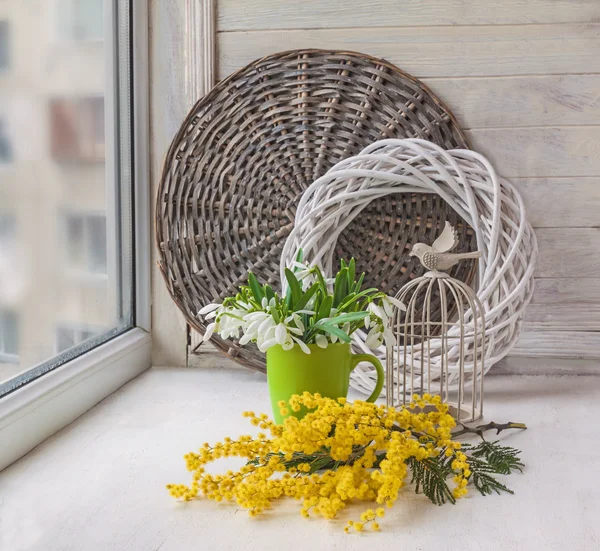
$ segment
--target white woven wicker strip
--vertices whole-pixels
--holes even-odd
[[[295,225],[283,248],[281,264],[281,281],[285,281],[283,269],[291,264],[299,248],[303,249],[306,260],[320,265],[326,273],[331,274],[335,244],[340,234],[370,201],[385,195],[402,192],[437,193],[475,230],[479,249],[484,254],[479,262],[477,294],[484,307],[486,326],[485,371],[509,352],[518,338],[524,309],[533,293],[533,273],[537,252],[537,242],[531,226],[526,219],[522,198],[512,184],[500,178],[484,156],[469,150],[445,150],[430,141],[415,139],[377,141],[360,153],[335,165],[304,192],[296,212]],[[370,366],[361,365],[352,373],[352,387],[369,394],[375,386],[375,372]],[[354,338],[357,348],[367,351],[364,332],[356,332]],[[375,352],[385,361],[385,350],[383,346]],[[456,350],[450,358],[451,363],[459,356]],[[440,346],[439,341],[432,341],[432,346]],[[449,363],[449,371],[456,367]]]

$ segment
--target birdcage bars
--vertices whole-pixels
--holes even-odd
[[[396,309],[390,320],[390,328],[394,334],[393,345],[387,345],[386,366],[386,400],[388,405],[405,405],[411,401],[414,394],[439,394],[443,402],[448,404],[450,413],[460,422],[467,423],[480,419],[483,414],[483,378],[486,340],[483,305],[469,286],[441,272],[432,271],[406,284],[395,297],[406,305],[406,311]],[[441,307],[438,316],[434,318],[431,311],[432,296],[437,293]]]

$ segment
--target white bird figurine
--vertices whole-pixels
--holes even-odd
[[[409,256],[416,256],[421,262],[423,266],[429,270],[436,271],[443,271],[447,270],[462,260],[477,258],[481,257],[481,252],[477,251],[466,253],[457,254],[449,253],[458,243],[458,237],[453,227],[446,221],[444,230],[431,246],[423,243],[418,243],[413,246]]]

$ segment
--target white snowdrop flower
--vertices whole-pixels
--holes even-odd
[[[251,342],[255,337],[249,333],[247,332],[243,334],[239,341],[239,344],[243,346]]]
[[[298,314],[298,313],[294,312],[283,321],[288,325],[293,321],[298,329],[303,333],[305,329],[304,325],[301,318]]]
[[[244,329],[246,325],[242,317],[243,312],[235,308],[231,308],[224,311],[220,316],[217,323],[216,329],[221,337],[224,339],[231,338],[238,338],[240,333],[240,329]]]
[[[311,275],[310,268],[306,265],[296,261],[292,262],[292,268],[294,272],[295,277],[300,281],[305,279]]]
[[[239,336],[239,328],[234,327],[230,327],[223,331],[221,331],[221,337],[225,339],[230,338],[237,339]]]
[[[292,336],[292,339],[298,344],[302,351],[306,354],[310,354],[311,352],[309,347],[301,340],[297,338]]]
[[[213,311],[209,313],[204,316],[204,319],[207,320],[213,319],[219,316],[224,310],[221,308],[218,309]]]
[[[384,311],[388,317],[391,317],[393,314],[394,307],[402,311],[406,311],[406,307],[403,302],[394,297],[388,296],[384,296],[381,301]]]
[[[278,343],[275,335],[276,324],[268,328],[265,333],[259,333],[256,338],[256,343],[259,348],[265,343],[268,342],[273,341],[273,346]]]
[[[221,304],[214,303],[210,303],[199,310],[198,314],[202,316],[205,316],[210,313],[216,310],[222,306]]]
[[[315,336],[315,342],[319,347],[324,349],[327,348],[328,344],[327,338],[325,335],[319,334]]]
[[[378,317],[382,319],[385,317],[385,314],[381,308],[373,302],[370,302],[367,308],[367,309]]]
[[[203,342],[205,342],[209,341],[212,336],[217,328],[217,324],[218,323],[214,322],[208,325],[203,336]]]
[[[380,346],[382,340],[380,340],[382,335],[377,326],[374,326],[369,332],[365,341],[366,346],[370,348],[376,348]]]
[[[276,326],[275,333],[275,338],[278,344],[282,345],[287,341],[289,333],[284,323],[280,323]]]
[[[278,344],[275,338],[272,338],[272,339],[261,341],[260,344],[257,342],[258,347],[260,351],[264,353],[265,352],[270,348],[277,345]]]
[[[264,320],[265,317],[269,315],[268,313],[261,311],[257,311],[249,313],[248,313],[244,315],[244,320],[248,322],[252,322],[256,320]]]
[[[268,314],[261,323],[258,328],[258,334],[266,334],[266,333],[269,329],[269,328],[273,327],[277,324],[272,316],[273,315]]]
[[[389,329],[386,329],[383,334],[385,343],[387,348],[392,348],[396,345],[393,332]]]
[[[287,351],[287,350],[291,350],[294,346],[294,340],[293,342],[292,338],[289,338],[282,346],[283,349]]]
[[[258,330],[263,320],[261,319],[252,322],[246,327],[245,334],[250,336],[252,338],[250,339],[255,338],[258,334]]]
[[[297,328],[303,333],[305,329],[305,327],[300,316],[296,315],[294,315],[294,321],[296,325]]]

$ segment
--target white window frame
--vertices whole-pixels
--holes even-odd
[[[133,63],[133,129],[133,228],[135,295],[135,327],[43,375],[0,399],[0,470],[24,455],[44,440],[68,424],[126,383],[150,367],[151,362],[150,311],[150,260],[151,256],[150,211],[148,89],[148,4],[146,0],[132,0],[131,18],[133,33],[131,46]],[[112,2],[105,2],[105,20],[109,29],[113,22]],[[113,41],[106,45],[108,60],[114,61]],[[115,32],[126,33],[130,30],[123,26]],[[107,104],[105,108],[109,119],[111,113]],[[119,10],[124,2],[119,0]],[[110,168],[107,161],[107,173]]]

